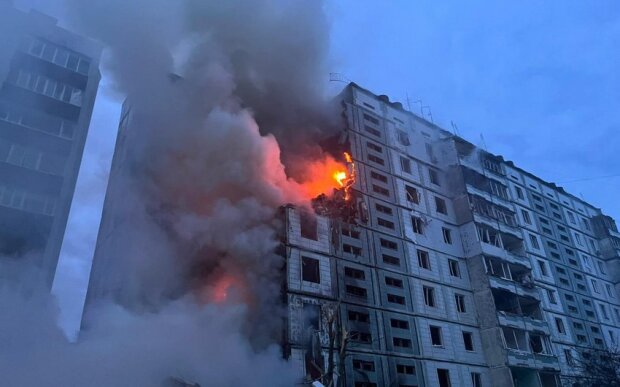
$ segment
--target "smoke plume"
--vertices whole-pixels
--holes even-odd
[[[153,386],[169,376],[181,376],[206,386],[292,386],[292,372],[275,345],[280,340],[284,311],[279,304],[283,258],[275,254],[281,225],[276,216],[278,207],[289,202],[304,206],[321,185],[314,169],[335,162],[314,143],[335,128],[334,114],[325,102],[323,90],[328,42],[328,23],[321,1],[243,0],[218,1],[192,0],[65,0],[66,10],[78,31],[102,42],[110,52],[105,66],[114,78],[118,94],[125,96],[131,112],[128,131],[121,133],[117,144],[122,152],[114,162],[108,196],[117,198],[108,208],[113,211],[114,232],[106,244],[106,255],[97,257],[93,270],[114,267],[95,287],[84,330],[78,345],[65,344],[49,323],[33,336],[7,334],[14,329],[24,334],[20,321],[33,321],[27,311],[33,305],[53,316],[49,300],[28,296],[26,307],[9,304],[15,297],[2,297],[3,306],[24,312],[5,321],[12,330],[4,329],[0,341],[12,347],[35,348],[1,363],[13,369],[9,385]],[[33,365],[42,367],[40,373],[27,372]]]

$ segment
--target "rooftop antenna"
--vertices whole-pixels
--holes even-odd
[[[460,137],[460,133],[459,132],[458,127],[455,122],[451,120],[450,122],[452,127],[453,131],[454,134]]]
[[[426,108],[428,110],[428,114],[430,118],[432,124],[433,123],[434,123],[432,114],[431,109],[429,105],[425,105],[421,107],[422,115],[424,118],[424,109]]]
[[[485,139],[482,133],[480,133],[480,137],[483,149],[488,152],[488,151]]]
[[[333,73],[329,73],[329,81],[332,82],[336,82],[351,83],[350,79],[347,78],[344,74],[340,73],[335,73],[331,72]]]

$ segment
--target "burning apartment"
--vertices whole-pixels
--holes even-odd
[[[575,370],[579,350],[590,348],[616,348],[620,332],[620,303],[617,290],[620,235],[613,220],[588,203],[449,132],[404,109],[401,105],[350,83],[338,99],[342,107],[344,130],[332,152],[342,155],[343,169],[336,172],[337,189],[314,200],[312,210],[296,207],[283,208],[286,265],[285,300],[288,308],[284,352],[308,382],[318,379],[327,385],[337,379],[347,386],[533,386],[556,387]]]
[[[24,12],[13,7],[11,2],[0,1],[0,28],[2,39],[0,58],[0,78],[2,85],[0,92],[0,255],[3,260],[32,261],[40,270],[42,277],[40,287],[51,288],[58,260],[100,77],[98,66],[101,49],[96,43],[59,27],[55,19],[34,11]]]

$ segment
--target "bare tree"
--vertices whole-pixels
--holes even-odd
[[[620,351],[617,348],[601,350],[595,349],[585,350],[580,353],[579,359],[572,359],[575,371],[577,371],[577,375],[564,378],[564,385],[574,387],[620,387]]]

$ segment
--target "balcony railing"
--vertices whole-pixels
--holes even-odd
[[[521,296],[531,297],[535,299],[540,301],[540,295],[538,290],[535,286],[531,287],[526,286],[520,282],[514,281],[508,279],[495,276],[489,274],[489,282],[491,287],[493,288],[505,290]]]

